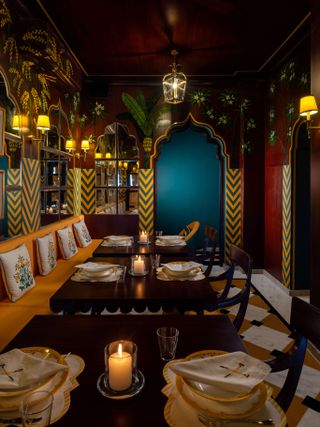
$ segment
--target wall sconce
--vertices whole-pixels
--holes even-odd
[[[81,143],[81,150],[84,151],[84,161],[86,161],[86,154],[89,149],[89,140],[82,140]]]
[[[50,130],[51,127],[50,124],[49,116],[45,115],[39,115],[37,119],[36,129],[41,130],[41,133],[44,134],[46,130],[47,131]]]
[[[310,95],[305,97],[300,98],[300,107],[299,112],[300,116],[304,117],[306,121],[309,139],[310,137],[310,129],[320,129],[320,127],[316,126],[311,126],[311,116],[317,114],[319,111],[317,104],[317,103],[314,96]]]
[[[172,71],[164,76],[162,81],[163,89],[164,101],[168,103],[177,104],[183,102],[185,94],[187,81],[186,75],[177,69],[181,66],[177,64],[175,59],[178,54],[177,50],[172,50],[171,54],[173,57],[173,62],[170,66]]]
[[[28,116],[18,114],[20,115],[14,115],[13,118],[12,129],[17,130],[22,133],[25,133],[29,131],[29,120]]]

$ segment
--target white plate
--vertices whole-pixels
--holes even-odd
[[[119,264],[101,263],[87,262],[87,263],[76,265],[76,267],[81,269],[87,274],[97,274],[107,272],[111,274],[113,268],[117,267],[118,265]]]

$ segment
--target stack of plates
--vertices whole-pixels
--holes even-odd
[[[156,241],[156,245],[163,246],[182,246],[186,245],[186,243],[184,239],[184,236],[176,235],[166,235],[164,236],[158,236]]]
[[[132,243],[132,239],[130,236],[124,235],[112,235],[108,236],[105,236],[104,239],[104,245],[111,246],[130,246]]]
[[[24,376],[22,374],[18,377],[14,376],[14,370],[23,369],[23,367],[17,367],[17,369],[5,368],[8,374],[14,377],[15,381],[15,385],[1,386],[0,389],[0,419],[7,419],[13,416],[19,415],[19,407],[24,396],[32,391],[47,390],[54,394],[64,385],[68,377],[69,369],[62,369],[52,375],[36,378],[26,381]],[[30,347],[21,349],[23,352],[38,359],[57,363],[61,365],[68,366],[68,365],[64,357],[54,350],[42,347]],[[23,374],[27,377],[27,372]]]
[[[173,262],[162,265],[157,271],[157,277],[162,280],[166,280],[170,281],[178,280],[182,281],[189,280],[201,280],[205,277],[202,272],[201,268],[201,264],[191,261],[189,262]]]
[[[92,262],[89,262],[75,266],[81,269],[81,275],[83,278],[94,279],[104,278],[109,276],[111,275],[117,270],[118,264],[98,263]]]
[[[182,376],[176,375],[176,386],[177,390],[185,401],[200,413],[220,419],[234,419],[245,418],[253,414],[264,405],[266,400],[271,392],[271,390],[268,390],[264,382],[257,384],[253,389],[246,393],[233,392],[224,390],[216,386],[185,379]],[[199,358],[224,354],[224,352],[215,350],[196,352],[188,356],[185,361]]]

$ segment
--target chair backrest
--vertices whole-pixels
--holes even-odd
[[[192,237],[193,237],[198,230],[200,226],[200,222],[198,221],[194,221],[189,224],[184,229],[179,232],[179,235],[184,235],[185,237],[185,241],[187,241]]]
[[[233,321],[235,328],[239,330],[243,322],[245,314],[247,309],[250,293],[253,259],[246,251],[234,245],[230,245],[230,251],[229,256],[231,261],[231,265],[227,271],[215,278],[215,280],[226,280],[226,284],[223,291],[218,299],[218,309],[227,308],[239,304],[239,309]],[[227,298],[231,287],[236,266],[240,266],[246,275],[245,284],[242,290],[237,294],[231,298]]]
[[[320,309],[308,303],[297,297],[293,297],[292,301],[290,325],[296,337],[293,345],[286,353],[267,362],[271,367],[273,372],[288,370],[286,378],[281,390],[276,397],[277,402],[286,413],[294,397],[299,381],[304,362],[308,339],[320,350]]]

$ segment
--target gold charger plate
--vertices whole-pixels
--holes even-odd
[[[68,378],[69,368],[56,373],[45,379],[34,383],[25,388],[11,392],[4,392],[0,394],[0,412],[5,412],[14,411],[18,409],[23,395],[37,389],[44,389],[48,390],[52,393],[58,391]],[[55,350],[45,347],[27,347],[19,349],[24,352],[46,360],[51,360],[66,366],[68,365],[63,356]]]
[[[201,391],[185,381],[181,376],[176,375],[176,386],[177,390],[186,402],[198,411],[207,415],[223,419],[234,419],[245,418],[253,414],[263,406],[267,398],[269,393],[265,383],[261,382],[248,393],[239,395],[235,397],[221,397],[209,395]],[[240,409],[238,413],[218,412],[213,409],[205,409],[200,407],[196,402],[196,396],[192,397],[193,393],[203,399],[209,404],[211,401],[213,406],[215,402],[217,403],[234,405],[252,397],[256,394],[257,398],[256,402],[253,402],[252,406],[246,410]],[[182,360],[186,361],[211,356],[216,356],[226,354],[226,352],[218,350],[203,350],[191,354]]]

